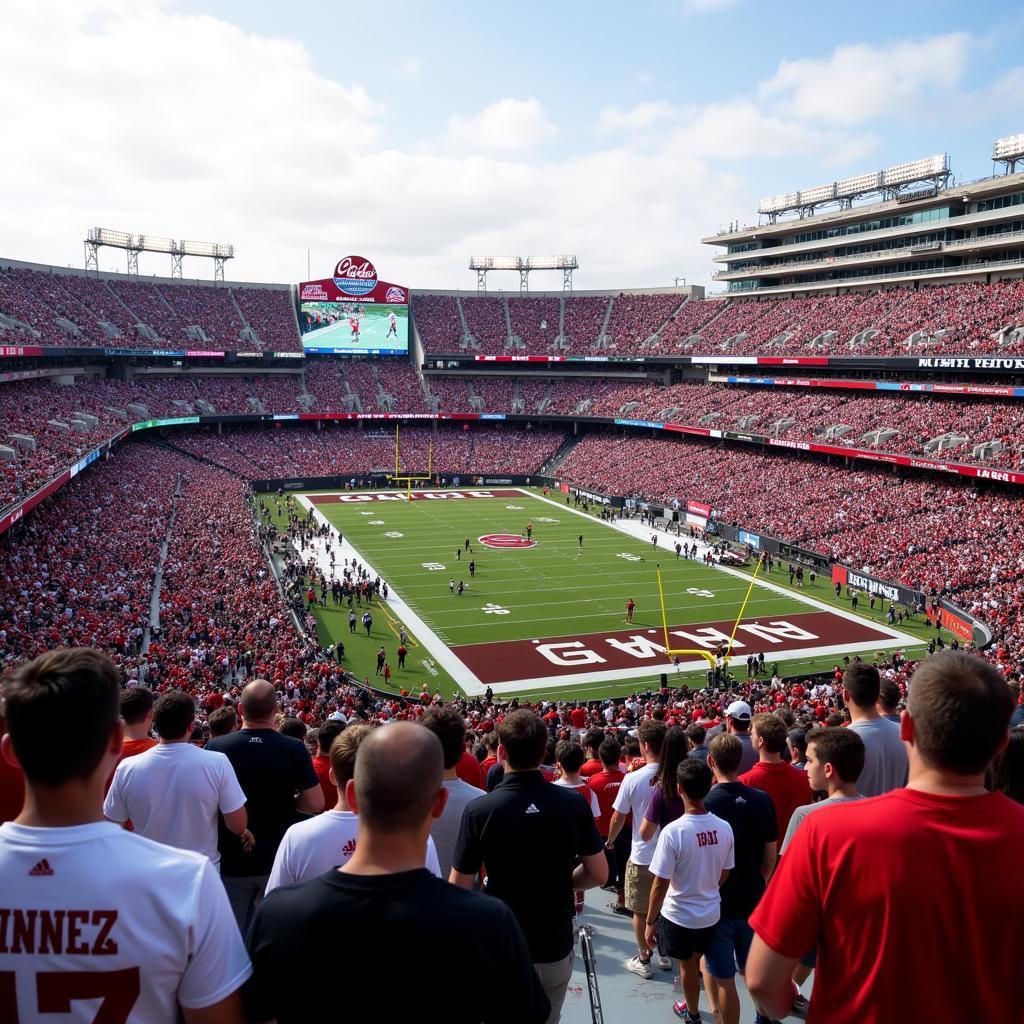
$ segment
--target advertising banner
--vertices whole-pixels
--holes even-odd
[[[698,502],[689,499],[686,504],[686,515],[685,520],[686,524],[692,526],[702,529],[706,528],[708,520],[711,514],[711,506]]]
[[[837,563],[832,566],[832,582],[876,596],[888,601],[916,608],[920,602],[922,596],[918,592],[898,584],[880,580],[864,572]]]
[[[372,262],[363,256],[346,256],[338,261],[330,278],[299,284],[299,322],[304,351],[338,354],[407,355],[409,340],[409,291],[406,287],[381,281]]]

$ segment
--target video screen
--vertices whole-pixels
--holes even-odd
[[[299,309],[299,320],[304,350],[341,354],[387,355],[408,353],[409,309],[407,304],[366,303],[353,299],[345,301],[301,301]]]

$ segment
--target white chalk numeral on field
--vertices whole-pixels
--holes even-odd
[[[394,539],[398,539],[403,537],[405,535],[403,533],[396,531],[387,531],[385,534],[386,537]]]
[[[694,596],[706,598],[712,598],[716,596],[713,591],[701,588],[689,587],[686,592]]]
[[[487,603],[481,610],[486,614],[506,615],[510,614],[510,610],[494,603]]]
[[[622,559],[633,562],[638,562],[642,560],[640,555],[630,552],[621,552],[616,556]]]
[[[360,514],[364,516],[371,516],[375,514],[371,511],[367,510],[362,510],[361,509]]]
[[[506,506],[506,510],[522,510],[523,506],[510,504]]]
[[[554,524],[559,524],[560,520],[554,518],[548,517],[537,517],[538,522]]]
[[[436,571],[443,570],[447,567],[445,565],[437,562],[428,562],[426,563],[422,563],[422,567],[430,571]]]
[[[368,525],[385,525],[385,521],[377,519],[378,520],[370,520]]]

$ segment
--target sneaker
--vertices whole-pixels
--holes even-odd
[[[701,1018],[699,1014],[695,1015],[690,1014],[686,1006],[686,1002],[675,1002],[672,1007],[675,1015],[689,1024],[701,1024]]]
[[[634,956],[625,962],[626,969],[635,974],[645,979],[650,979],[653,974],[649,960],[645,961],[640,959],[639,956]]]
[[[630,910],[623,905],[616,902],[612,902],[607,905],[610,910],[617,915],[632,918],[633,914]]]
[[[673,959],[659,951],[656,956],[657,966],[664,971],[669,971],[673,970],[674,964]]]

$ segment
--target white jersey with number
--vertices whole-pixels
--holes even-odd
[[[252,970],[220,878],[205,856],[164,846],[105,821],[65,828],[33,828],[7,823],[0,826],[0,1021],[90,1024],[99,1019],[113,1024],[178,1024],[180,1006],[189,1010],[212,1006],[239,989]]]
[[[287,830],[278,848],[265,891],[267,893],[278,887],[307,881],[348,862],[357,847],[358,817],[354,812],[330,810],[292,826]],[[428,837],[424,866],[438,878],[442,878],[435,844],[432,837]]]

